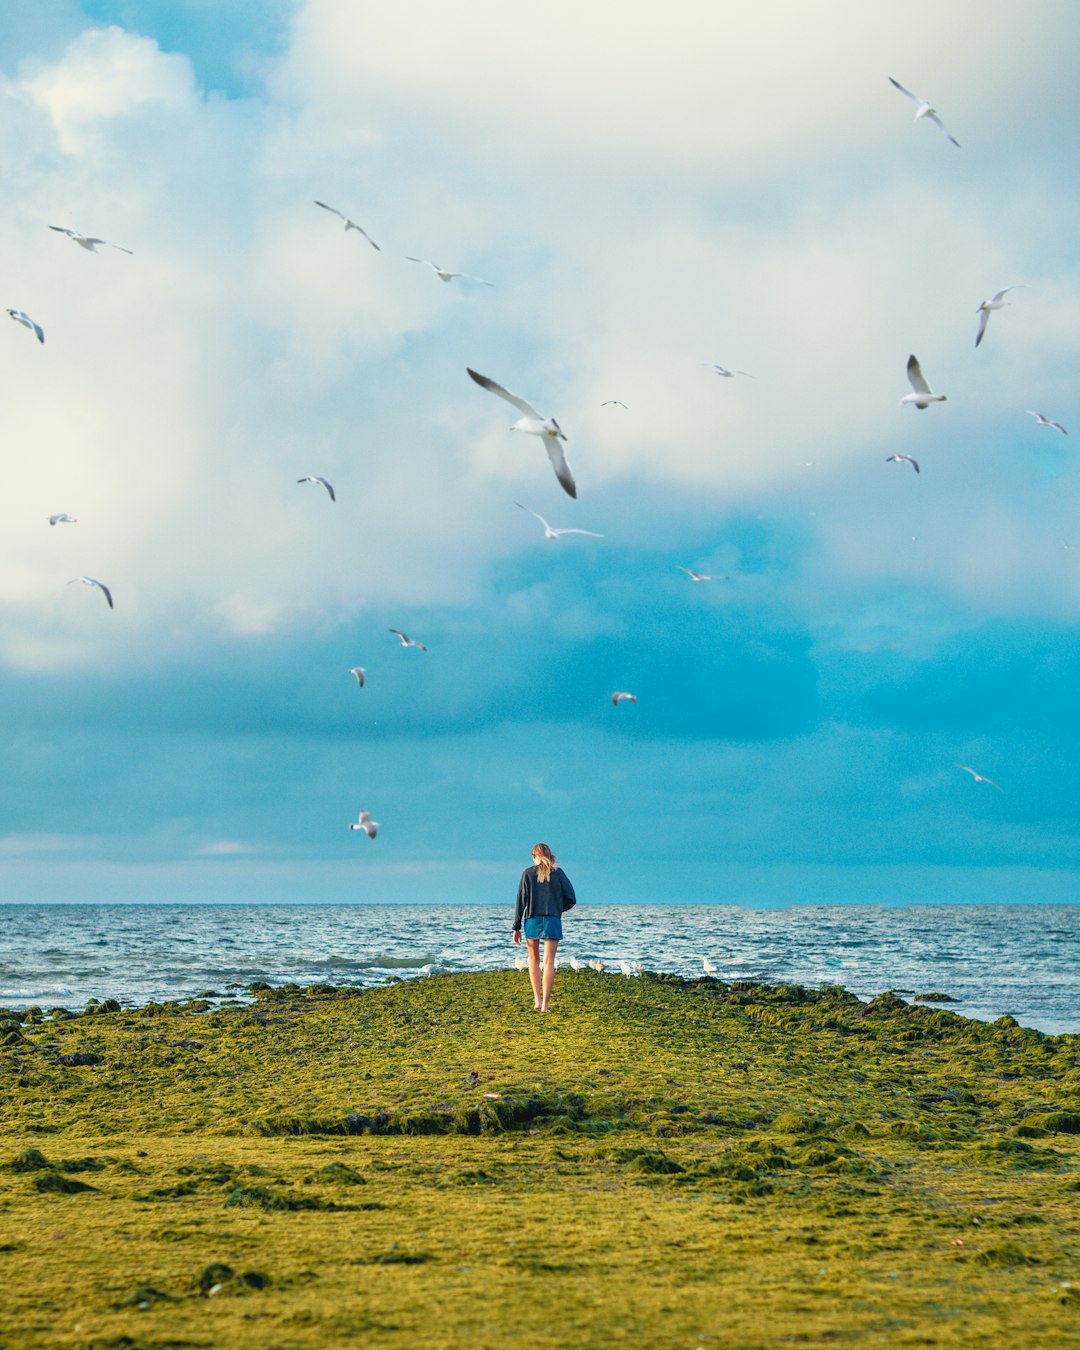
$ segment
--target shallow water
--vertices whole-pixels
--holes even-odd
[[[1052,1033],[1080,1032],[1080,906],[796,906],[780,911],[687,903],[682,905],[580,905],[565,918],[560,959],[640,960],[647,969],[697,976],[707,955],[723,978],[806,984],[839,983],[866,999],[889,988],[913,993],[944,992],[959,1000],[955,1010],[980,1019],[1011,1013],[1022,1024]],[[90,997],[112,997],[130,1005],[215,991],[223,997],[254,981],[366,985],[414,975],[429,962],[455,970],[486,970],[513,965],[509,907],[480,905],[244,906],[39,906],[11,905],[0,907],[0,1006],[82,1007]]]

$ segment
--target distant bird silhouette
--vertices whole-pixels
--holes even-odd
[[[426,652],[427,650],[426,646],[421,642],[410,639],[403,631],[390,628],[388,631],[399,637],[403,647],[414,647]]]
[[[1026,410],[1030,416],[1034,418],[1039,426],[1056,429],[1061,433],[1066,435],[1068,434],[1064,426],[1057,422],[1046,418],[1043,414],[1032,410]]]
[[[352,230],[360,233],[376,251],[381,251],[380,247],[362,227],[339,210],[320,201],[316,200],[314,204],[326,210],[341,219],[344,223],[345,232]]]
[[[909,455],[905,454],[895,454],[887,457],[886,462],[890,462],[907,463],[911,465],[916,473],[920,474],[920,467],[917,461]]]
[[[617,691],[612,694],[611,699],[613,705],[616,706],[622,701],[629,701],[635,704],[638,702],[637,697],[632,693],[625,691]]]
[[[326,490],[331,500],[336,502],[336,495],[333,486],[323,477],[315,475],[308,475],[296,480],[299,483],[311,482],[322,485]]]
[[[976,783],[985,783],[1003,792],[1003,790],[998,783],[980,774],[970,767],[958,762],[956,766],[970,774]]]
[[[72,229],[54,226],[49,226],[50,229],[63,234],[84,249],[96,253],[98,245],[104,245],[131,255],[133,251],[129,249],[111,243],[99,237],[86,236]]]
[[[80,576],[72,579],[68,584],[72,584],[79,582],[91,586],[99,588],[103,593],[111,610],[114,608],[113,599],[109,587],[99,580],[88,576]]]
[[[6,312],[12,319],[33,332],[36,336],[40,344],[44,344],[45,340],[45,336],[41,327],[23,311],[10,308],[8,308]]]

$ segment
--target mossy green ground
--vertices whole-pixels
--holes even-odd
[[[368,991],[265,990],[254,1005],[216,1010],[192,1003],[0,1024],[0,1346],[155,1347],[584,1347],[961,1346],[1080,1346],[1080,1037],[1047,1037],[1002,1020],[990,1026],[884,996],[865,1006],[846,993],[560,971],[554,1015],[531,1014],[525,976],[512,972],[431,978]]]

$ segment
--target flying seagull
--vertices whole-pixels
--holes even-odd
[[[916,105],[915,120],[926,119],[934,124],[947,138],[953,145],[960,149],[959,142],[950,134],[941,121],[935,108],[928,102],[904,87],[890,75],[889,80],[892,85]]]
[[[105,245],[130,255],[134,251],[111,243],[101,238],[86,236],[74,230],[65,227],[49,226],[50,229],[63,234],[85,249],[96,253],[98,245]]]
[[[6,312],[12,319],[33,332],[42,345],[45,340],[45,336],[42,328],[23,311],[10,308],[8,308]]]
[[[741,375],[751,378],[757,378],[744,370],[727,368],[719,364],[702,362],[701,364],[714,371],[714,373],[723,378],[732,378],[737,375]]]
[[[323,477],[315,475],[308,475],[296,480],[299,483],[310,482],[320,484],[325,488],[331,500],[336,502],[336,497],[334,489],[330,482]]]
[[[602,534],[578,528],[554,528],[540,515],[515,500],[515,504],[539,521],[543,525],[546,538],[552,540],[556,540],[564,534],[577,534],[597,538],[604,538]]]
[[[350,823],[348,827],[350,831],[359,830],[363,830],[371,840],[375,838],[381,823],[373,820],[370,812],[365,810],[360,810],[357,823]]]
[[[602,402],[600,406],[618,406],[627,411],[627,405],[619,399],[610,399]]]
[[[912,386],[914,392],[906,395],[900,400],[900,405],[911,404],[921,411],[927,408],[930,403],[947,401],[946,395],[933,393],[923,375],[918,361],[915,355],[911,354],[908,359],[906,370],[908,379]]]
[[[493,287],[494,283],[463,272],[450,271],[441,267],[432,261],[406,254],[407,259],[427,266],[432,269],[442,282],[448,283],[455,278],[459,278],[475,282],[482,285]]]
[[[101,581],[86,575],[71,579],[68,584],[73,584],[78,581],[89,586],[98,587],[103,593],[110,608],[114,608],[112,596],[108,587]]]
[[[956,766],[972,775],[973,779],[976,783],[985,783],[995,788],[1000,791],[1003,791],[999,784],[988,778],[978,773],[970,767],[958,762]]]
[[[77,523],[76,519],[66,512],[62,512],[48,516],[48,522],[50,526],[55,526],[60,523]]]
[[[366,673],[365,668],[359,667],[350,668],[350,673],[356,678],[358,687],[363,688],[364,684],[364,678]]]
[[[575,482],[558,442],[567,440],[554,416],[545,418],[529,403],[489,378],[469,368],[465,368],[471,379],[481,387],[505,400],[525,415],[513,424],[510,429],[543,437],[548,456],[558,480],[566,492],[574,499],[577,495]]]
[[[1012,289],[1023,288],[1023,284],[1017,284],[1000,289],[996,292],[989,299],[982,301],[976,312],[979,317],[978,329],[975,343],[976,349],[980,344],[985,333],[991,311],[1004,307],[1006,303],[1004,296]]]
[[[917,474],[921,473],[919,463],[911,456],[904,454],[895,454],[887,457],[886,462],[909,463]]]
[[[1063,434],[1068,434],[1065,428],[1059,423],[1046,418],[1043,414],[1032,410],[1025,410],[1028,414],[1035,418],[1038,425],[1051,428],[1056,429]]]
[[[360,233],[371,245],[377,251],[381,251],[380,247],[363,228],[339,210],[320,201],[316,200],[314,204],[332,213],[344,222],[344,228],[346,233],[351,229]]]
[[[638,700],[634,694],[624,691],[617,691],[612,694],[611,699],[613,705],[616,706],[622,701],[629,701],[636,704]]]
[[[427,650],[426,646],[421,642],[409,639],[403,631],[390,628],[389,631],[400,638],[402,647],[414,647],[426,652]]]
[[[718,580],[728,580],[729,576],[718,576],[710,574],[704,574],[697,572],[692,569],[677,565],[679,570],[681,570],[689,576],[693,582],[700,583],[708,582]]]

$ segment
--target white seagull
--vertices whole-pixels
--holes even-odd
[[[325,488],[331,500],[336,502],[336,497],[334,489],[330,482],[323,477],[314,475],[308,475],[296,480],[298,484],[308,482],[320,484]]]
[[[373,820],[370,812],[365,810],[360,810],[357,822],[349,824],[348,828],[350,831],[359,830],[363,830],[371,840],[375,838],[381,823]]]
[[[695,571],[689,568],[677,565],[678,569],[687,574],[693,582],[698,583],[729,580],[728,575],[720,576],[709,574],[703,574]]]
[[[49,226],[50,229],[63,234],[88,251],[96,253],[98,245],[104,245],[131,255],[133,251],[129,249],[111,243],[99,237],[86,236],[74,230],[65,227]]]
[[[77,523],[76,519],[66,512],[62,512],[48,516],[48,522],[50,526],[55,526],[60,523]]]
[[[976,783],[985,783],[1003,792],[1003,789],[994,781],[980,774],[970,767],[957,762],[956,766],[972,775],[973,779]]]
[[[895,454],[887,457],[886,462],[909,463],[917,474],[921,472],[919,464],[912,456],[904,454]]]
[[[1023,284],[1015,284],[997,291],[989,299],[982,301],[976,312],[979,317],[978,329],[975,344],[976,348],[980,345],[986,330],[989,318],[990,312],[1004,307],[1006,303],[1004,296],[1012,289],[1023,288]]]
[[[947,396],[933,393],[923,375],[918,361],[915,355],[911,354],[908,359],[906,370],[908,379],[912,386],[913,392],[904,396],[900,401],[900,405],[910,404],[921,410],[927,409],[930,403],[947,401]]]
[[[79,582],[91,586],[98,587],[103,593],[110,608],[114,608],[112,596],[109,588],[101,581],[86,575],[71,579],[67,584],[72,584]]]
[[[403,647],[414,647],[426,652],[427,650],[426,646],[421,642],[409,639],[403,631],[390,628],[388,631],[399,637]]]
[[[350,672],[357,680],[358,687],[363,688],[366,671],[365,668],[359,667],[350,668]]]
[[[702,957],[704,973],[708,976],[716,976],[719,972],[718,967],[707,957]]]
[[[575,483],[559,443],[568,440],[554,417],[544,417],[529,403],[489,378],[469,368],[465,368],[471,379],[481,387],[505,400],[525,415],[513,424],[510,429],[543,437],[548,456],[558,480],[566,492],[574,499],[577,495]]]
[[[45,342],[45,336],[42,328],[23,311],[10,308],[5,312],[14,320],[34,333],[41,344]]]
[[[907,89],[889,75],[889,80],[892,85],[916,105],[915,120],[925,119],[933,123],[947,138],[955,147],[960,148],[959,143],[948,131],[940,119],[935,108],[928,102]]]
[[[444,283],[448,283],[454,279],[458,278],[471,281],[486,286],[492,287],[496,284],[467,273],[448,270],[429,260],[406,254],[406,259],[428,266]]]
[[[712,370],[721,378],[732,378],[737,375],[741,375],[751,378],[757,378],[744,370],[728,368],[722,365],[715,363],[702,362],[700,364]]]
[[[1041,426],[1055,429],[1064,435],[1068,434],[1064,426],[1057,422],[1047,418],[1041,413],[1031,410],[1025,410],[1028,414],[1034,418],[1039,426]]]
[[[351,229],[360,233],[371,245],[377,251],[381,251],[380,247],[363,228],[339,210],[320,201],[316,200],[314,204],[332,213],[344,222],[344,228],[346,233]]]
[[[561,528],[552,528],[542,516],[515,500],[515,504],[539,521],[543,525],[546,539],[555,540],[565,534],[577,534],[597,538],[604,538],[602,534],[582,529],[569,527]]]
[[[590,968],[598,973],[604,973],[605,969],[603,960],[599,958],[592,958],[587,963]]]
[[[634,694],[626,691],[617,691],[612,694],[611,699],[613,706],[617,706],[622,701],[629,701],[636,704],[638,700]]]

